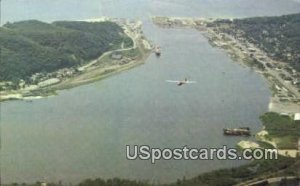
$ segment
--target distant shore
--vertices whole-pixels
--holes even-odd
[[[45,81],[41,82],[37,85],[32,85],[25,88],[16,90],[4,91],[0,92],[0,101],[19,100],[28,100],[39,99],[53,95],[56,95],[56,91],[59,90],[67,89],[97,81],[108,77],[115,74],[135,67],[144,63],[149,56],[152,52],[153,47],[151,43],[146,39],[142,33],[142,21],[133,21],[122,19],[117,19],[102,17],[102,18],[83,20],[89,22],[97,22],[110,21],[114,22],[118,24],[124,29],[124,33],[128,36],[133,40],[133,46],[128,48],[121,48],[106,52],[96,59],[82,66],[76,68],[77,73],[76,74],[64,79],[52,78]],[[118,56],[114,57],[113,54],[118,54]],[[64,69],[67,71],[70,69]]]
[[[278,64],[278,66],[283,66],[282,62],[278,62],[273,60],[268,57],[266,53],[262,51],[256,46],[249,42],[243,43],[240,41],[225,33],[217,32],[212,28],[207,26],[208,23],[212,23],[218,19],[208,18],[202,18],[180,17],[153,17],[152,19],[155,24],[160,27],[165,28],[188,28],[195,29],[201,32],[209,41],[212,46],[218,47],[224,49],[233,60],[244,66],[249,67],[258,73],[264,76],[268,83],[272,94],[268,108],[270,112],[271,111],[281,113],[288,113],[293,114],[300,111],[300,92],[288,82],[286,83],[279,75],[278,69],[267,68],[267,70],[263,71],[254,64],[249,63],[249,56],[259,52],[260,57],[263,56],[265,60]]]
[[[279,72],[278,68],[282,69],[284,64],[280,62],[270,59],[267,54],[258,48],[258,47],[242,38],[243,42],[236,39],[230,35],[221,32],[213,27],[208,27],[207,24],[215,22],[215,19],[195,18],[165,17],[153,17],[152,20],[158,26],[164,28],[186,28],[195,29],[201,32],[208,40],[212,46],[218,47],[224,49],[233,60],[246,67],[249,67],[264,77],[267,81],[272,93],[268,107],[269,112],[275,112],[282,115],[286,115],[292,118],[294,114],[300,112],[300,92],[298,92],[296,87],[292,86],[290,82],[287,82],[280,78]],[[247,148],[260,148],[269,147],[276,148],[279,154],[283,156],[296,157],[300,150],[300,149],[283,149],[277,148],[276,142],[267,138],[269,132],[263,129],[263,130],[256,134],[256,142],[242,140],[236,145],[242,149]],[[250,59],[250,56],[256,58],[262,58],[267,62],[259,64],[255,64],[249,63]],[[269,62],[278,66],[277,68],[268,68],[266,63]],[[265,68],[260,68],[262,64]],[[277,139],[277,141],[283,141],[278,139]],[[299,143],[300,145],[300,138]]]

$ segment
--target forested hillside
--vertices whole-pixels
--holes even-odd
[[[27,80],[32,75],[38,72],[50,72],[62,68],[76,66],[87,62],[98,57],[104,52],[114,48],[120,47],[121,43],[131,41],[123,32],[122,28],[117,24],[110,22],[99,22],[95,23],[83,22],[56,22],[49,24],[34,20],[26,21],[12,23],[8,23],[0,28],[0,42],[1,50],[0,73],[0,81],[17,81],[21,79]]]

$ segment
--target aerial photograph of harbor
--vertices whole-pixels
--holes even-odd
[[[84,0],[0,0],[0,186],[267,186],[300,186],[300,0]]]

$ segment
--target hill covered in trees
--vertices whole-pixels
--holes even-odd
[[[40,72],[51,72],[61,68],[78,66],[98,57],[105,52],[115,48],[119,48],[122,42],[124,42],[126,46],[132,44],[132,40],[124,34],[123,29],[115,23],[111,22],[98,22],[94,23],[84,22],[71,22],[63,21],[55,22],[50,24],[34,20],[9,23],[0,28],[0,45],[1,49],[0,72],[0,81],[17,81],[22,78],[26,81],[34,74]]]
[[[268,55],[274,59],[289,63],[292,66],[300,72],[300,14],[292,14],[290,15],[285,15],[277,17],[258,17],[241,19],[227,20],[219,20],[214,22],[213,24],[217,24],[223,31],[240,38],[245,38],[250,42],[255,44],[265,51]]]

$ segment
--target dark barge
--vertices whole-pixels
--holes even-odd
[[[234,129],[225,128],[223,129],[223,133],[224,135],[235,136],[249,136],[251,135],[250,128],[248,127],[242,127],[238,128],[232,128]]]

